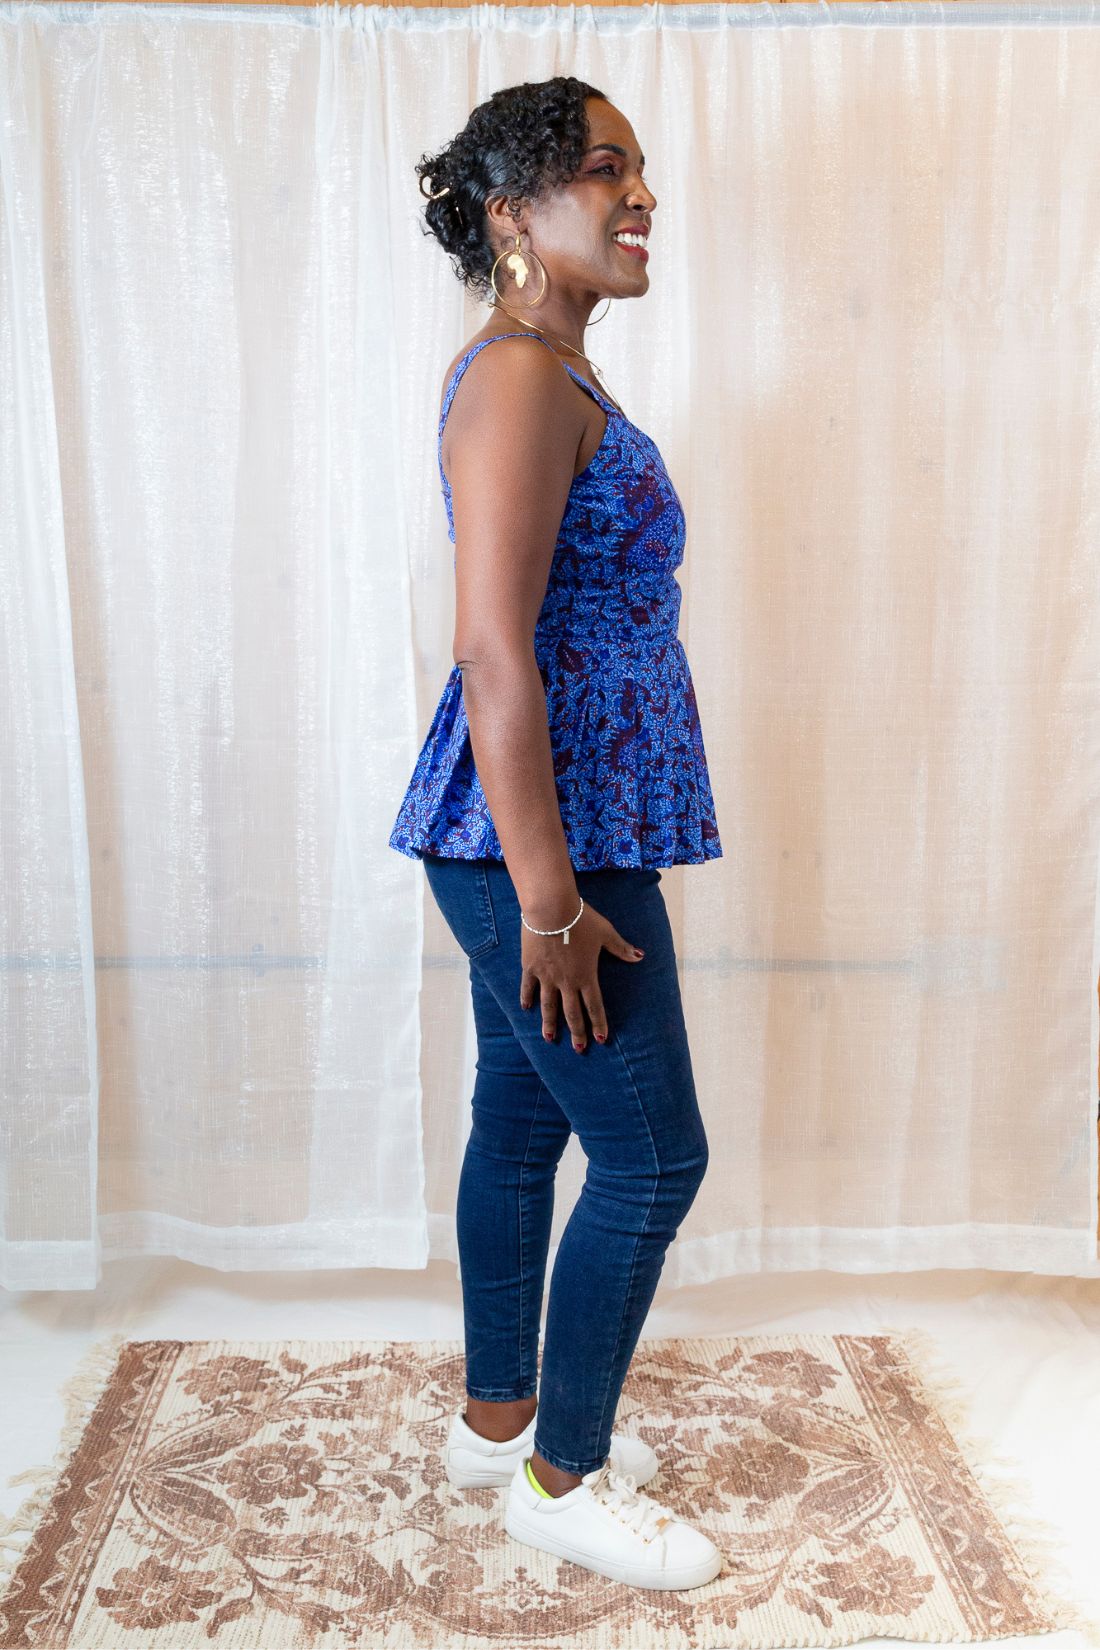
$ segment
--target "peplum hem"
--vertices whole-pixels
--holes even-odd
[[[557,795],[571,863],[575,870],[663,868],[681,864],[700,864],[723,855],[689,666],[681,643],[673,636],[612,668],[595,669],[583,643],[558,643],[538,661],[546,692]],[[429,853],[445,858],[504,860],[504,856],[474,762],[462,692],[462,674],[456,665],[446,682],[389,839],[389,847],[413,859]]]

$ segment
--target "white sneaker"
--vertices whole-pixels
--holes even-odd
[[[519,1463],[512,1478],[504,1518],[505,1531],[516,1540],[574,1562],[597,1573],[628,1584],[652,1589],[685,1589],[711,1582],[723,1567],[723,1554],[710,1538],[651,1497],[639,1492],[631,1475],[620,1475],[609,1463],[583,1476],[581,1483],[560,1497],[542,1497],[526,1478],[526,1458]]]
[[[443,1456],[446,1476],[451,1485],[462,1488],[505,1486],[511,1482],[516,1466],[532,1454],[536,1416],[516,1438],[503,1442],[494,1442],[475,1432],[465,1421],[460,1410],[453,1417]],[[630,1474],[638,1485],[649,1482],[660,1468],[659,1458],[644,1440],[612,1432],[609,1449],[610,1464],[617,1472]]]

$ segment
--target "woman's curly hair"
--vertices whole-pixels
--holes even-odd
[[[559,76],[539,82],[525,82],[500,90],[474,109],[462,131],[435,156],[422,155],[416,166],[422,194],[426,193],[423,180],[430,179],[430,193],[447,190],[425,208],[426,228],[452,257],[456,274],[474,296],[491,297],[490,273],[497,255],[489,238],[485,206],[490,197],[506,195],[514,218],[520,201],[533,201],[576,174],[589,139],[585,103],[589,97],[607,98],[603,92],[572,76]]]

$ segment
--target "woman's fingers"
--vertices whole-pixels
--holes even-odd
[[[572,1036],[574,1047],[583,1052],[588,1035],[580,995],[576,989],[567,987],[560,991],[566,1021]],[[544,988],[540,980],[540,996],[542,1004],[543,1037],[553,1042],[557,1034],[559,988]]]
[[[608,1034],[607,1018],[601,992],[596,979],[584,990],[584,999],[592,1029],[593,1038],[600,1043],[606,1042]]]
[[[544,987],[538,975],[525,969],[521,976],[520,1006],[530,1010],[538,999],[542,1006],[542,1031],[545,1039],[552,1041],[557,1037],[559,993],[574,1046],[581,1053],[587,1045],[588,1029],[585,1018],[586,1009],[593,1038],[601,1044],[608,1040],[608,1028],[605,1008],[597,978],[582,988],[570,988]]]
[[[572,1036],[574,1048],[579,1052],[583,1051],[587,1043],[587,1028],[585,1023],[583,1006],[580,991],[574,987],[564,987],[561,992],[565,1017]]]
[[[541,992],[543,1011],[542,1019],[543,1023],[543,1035],[547,1040],[554,1041],[557,1029],[556,993]]]

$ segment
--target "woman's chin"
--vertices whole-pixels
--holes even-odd
[[[610,296],[618,298],[626,298],[638,295],[648,289],[649,282],[648,271],[644,265],[640,264],[638,270],[633,274],[633,278],[626,280],[620,279]]]

